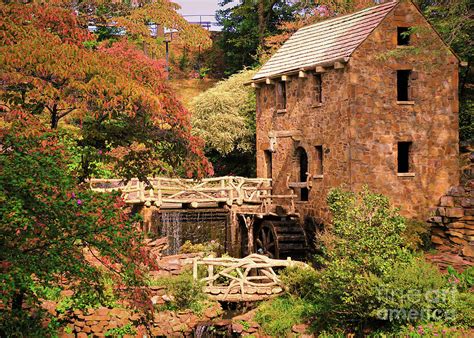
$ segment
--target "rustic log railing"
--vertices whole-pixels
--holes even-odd
[[[310,268],[307,264],[289,259],[285,260],[270,259],[266,256],[256,254],[252,254],[242,259],[228,257],[216,258],[196,258],[193,262],[193,276],[195,280],[199,280],[205,283],[204,291],[211,298],[222,301],[254,301],[266,299],[279,295],[284,292],[284,287],[278,275],[274,269],[292,266],[300,266]],[[199,266],[204,266],[206,269],[199,269]],[[204,271],[205,277],[200,276],[203,272]]]
[[[272,195],[271,179],[261,178],[249,178],[229,176],[224,177],[208,178],[200,180],[167,178],[149,178],[149,184],[135,179],[125,182],[119,179],[91,179],[89,182],[91,190],[103,192],[114,191],[120,191],[126,203],[131,204],[144,204],[148,206],[154,205],[161,208],[164,204],[174,204],[178,203],[185,204],[195,208],[207,203],[223,203],[230,206],[235,204],[240,205],[245,204],[270,205],[273,198],[292,198],[297,196],[289,195],[282,196],[276,195]]]

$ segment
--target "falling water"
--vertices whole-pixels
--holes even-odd
[[[179,249],[182,245],[181,240],[181,236],[182,232],[181,225],[182,225],[181,218],[182,212],[163,212],[161,216],[162,228],[162,234],[168,236],[168,248],[165,253],[169,255],[178,253]]]
[[[224,247],[226,247],[228,227],[227,226],[227,213],[207,210],[198,210],[193,212],[174,210],[162,211],[159,220],[158,231],[159,235],[168,237],[169,244],[165,254],[170,255],[177,254],[184,242],[188,240],[194,244],[212,241],[216,241]]]

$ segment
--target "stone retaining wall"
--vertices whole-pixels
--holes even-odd
[[[207,322],[216,318],[220,315],[222,311],[220,305],[216,304],[205,310],[199,315],[194,314],[191,310],[172,312],[174,311],[157,311],[153,314],[153,318],[149,320],[142,318],[136,313],[130,310],[118,308],[111,309],[103,307],[96,309],[91,309],[83,311],[77,310],[67,315],[68,323],[63,331],[59,336],[62,338],[69,338],[76,337],[80,338],[95,337],[105,337],[108,331],[111,337],[111,329],[122,328],[129,325],[134,329],[135,334],[131,335],[124,335],[124,337],[134,337],[155,336],[177,337],[192,336],[195,327],[201,322]]]
[[[435,215],[428,220],[432,225],[432,234],[431,239],[437,249],[444,252],[448,252],[462,256],[469,261],[474,262],[474,180],[471,179],[462,186],[451,187],[446,195],[441,197],[439,205],[435,210]]]

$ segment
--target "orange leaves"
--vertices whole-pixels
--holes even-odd
[[[184,174],[186,170],[194,175],[202,176],[211,172],[211,167],[203,155],[202,142],[192,137],[188,113],[165,82],[165,60],[150,58],[133,43],[125,38],[115,42],[107,41],[99,45],[97,49],[89,49],[81,44],[88,35],[79,26],[76,16],[60,7],[40,8],[36,5],[2,4],[0,10],[9,17],[4,21],[14,24],[0,24],[0,31],[6,31],[5,35],[15,39],[0,43],[0,70],[2,85],[0,89],[0,100],[10,111],[19,110],[43,117],[42,121],[49,121],[51,128],[58,128],[66,116],[81,119],[80,142],[88,147],[109,151],[100,160],[115,164],[115,173],[127,176],[144,176],[148,174]],[[132,16],[137,24],[143,19],[151,18],[159,12],[139,12]],[[22,23],[25,19],[31,35],[22,34]],[[162,1],[167,11],[175,7],[166,1]],[[91,162],[98,160],[89,154]],[[21,8],[28,9],[22,13]]]

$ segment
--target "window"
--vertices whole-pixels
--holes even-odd
[[[268,150],[266,150],[264,151],[265,159],[265,164],[266,174],[266,178],[272,178],[272,152]]]
[[[323,146],[321,145],[319,145],[315,147],[316,149],[316,170],[315,174],[319,176],[322,176],[324,171],[323,168]]]
[[[286,82],[282,81],[276,83],[276,98],[277,110],[282,110],[286,109],[287,94],[286,91]]]
[[[308,166],[308,157],[306,152],[303,148],[299,147],[297,150],[297,153],[299,165],[299,181],[303,183],[303,182],[307,182],[307,174],[309,169]],[[303,201],[308,201],[309,193],[309,191],[307,187],[302,187],[304,188],[301,188],[300,200]]]
[[[321,74],[314,74],[313,79],[314,77],[314,87],[315,103],[318,104],[322,103],[322,78]]]
[[[397,70],[397,100],[400,101],[408,101],[410,100],[409,93],[409,82],[411,71],[412,70]]]
[[[402,46],[404,46],[409,45],[410,39],[410,28],[408,27],[397,27],[397,45]]]
[[[398,153],[397,157],[398,167],[398,173],[409,173],[411,168],[410,161],[411,161],[410,157],[412,142],[398,142]]]

